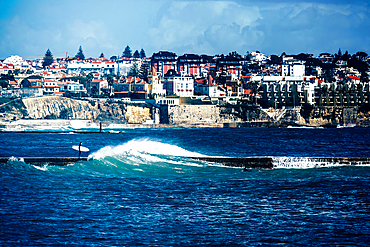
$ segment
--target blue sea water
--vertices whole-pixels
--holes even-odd
[[[0,157],[15,157],[5,164],[0,164],[0,246],[237,246],[368,246],[370,241],[370,163],[359,166],[342,166],[334,164],[330,167],[306,165],[304,157],[370,157],[370,128],[320,129],[254,128],[229,129],[207,128],[168,128],[162,129],[125,129],[123,133],[95,133],[83,134],[61,133],[0,133]],[[215,156],[248,157],[253,156],[296,157],[287,162],[298,162],[288,169],[277,164],[274,169],[253,169],[245,171],[216,164],[187,159],[188,156]],[[76,157],[79,153],[70,147],[81,142],[91,150],[83,155],[91,160],[60,167],[47,165],[39,167],[19,161],[18,157]]]

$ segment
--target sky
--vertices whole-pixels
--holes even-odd
[[[102,52],[108,58],[114,55],[120,55],[128,44],[132,51],[144,49],[148,57],[159,51],[169,51],[181,55],[188,53],[213,55],[218,54],[226,54],[235,51],[242,55],[256,50],[271,55],[308,53],[318,55],[323,52],[336,53],[340,48],[343,54],[346,50],[351,54],[361,51],[370,54],[370,11],[369,0],[309,0],[305,1],[289,0],[261,0],[257,1],[241,0],[222,1],[144,0],[127,1],[123,0],[65,0],[61,1],[51,0],[0,0],[0,59],[4,59],[12,55],[19,55],[26,59],[41,58],[45,55],[46,50],[50,49],[54,57],[76,56],[80,45],[86,57],[99,57]]]

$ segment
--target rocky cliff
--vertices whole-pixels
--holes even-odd
[[[58,118],[63,119],[89,119],[97,122],[102,121],[114,123],[140,123],[152,118],[153,107],[149,105],[143,104],[139,106],[121,103],[111,102],[100,102],[81,100],[77,100],[61,97],[51,97],[28,98],[15,100],[5,104],[0,107],[0,121],[14,121],[20,119],[54,119]]]
[[[0,106],[0,122],[9,122],[21,119],[84,119],[98,122],[124,124],[139,124],[143,123],[147,120],[154,120],[154,123],[159,123],[174,125],[206,125],[221,126],[228,123],[260,123],[256,126],[275,126],[302,125],[317,126],[329,124],[351,124],[366,127],[370,127],[370,111],[353,107],[332,107],[302,108],[272,109],[264,110],[257,106],[239,105],[194,105],[162,106],[158,108],[148,104],[133,104],[109,101],[104,102],[81,100],[77,100],[61,97],[51,97],[45,97],[18,99],[4,104]]]

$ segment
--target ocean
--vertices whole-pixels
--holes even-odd
[[[307,161],[306,157],[370,157],[370,129],[353,127],[336,129],[287,128],[177,128],[116,130],[111,133],[75,133],[71,132],[49,133],[10,133],[0,132],[0,157],[12,157],[7,163],[0,164],[0,246],[368,246],[370,242],[370,164],[355,166],[336,164],[325,166]],[[274,169],[242,169],[186,158],[199,156],[254,157],[275,157]],[[81,154],[90,160],[64,166],[35,166],[22,162],[21,157],[77,157],[79,153],[70,147],[80,143],[91,150]]]

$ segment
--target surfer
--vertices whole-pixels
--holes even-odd
[[[79,160],[81,157],[81,148],[82,142],[80,142],[79,145],[79,150],[78,148],[79,152]]]

